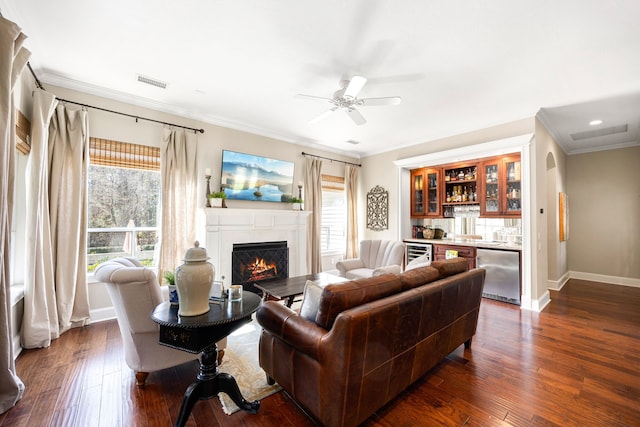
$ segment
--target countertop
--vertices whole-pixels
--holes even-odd
[[[453,245],[466,246],[487,249],[494,249],[516,251],[522,251],[522,245],[513,242],[493,241],[470,239],[430,239],[408,238],[403,242],[427,243],[445,245]]]

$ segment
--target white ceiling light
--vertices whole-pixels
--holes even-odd
[[[595,120],[593,120],[589,122],[589,125],[594,126],[599,125],[603,123],[603,120],[597,119]]]

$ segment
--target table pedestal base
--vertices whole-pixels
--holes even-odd
[[[217,361],[217,345],[213,344],[210,348],[204,350],[201,354],[200,367],[196,381],[187,388],[181,406],[178,418],[175,424],[176,427],[183,427],[186,423],[189,416],[195,404],[199,400],[205,400],[216,396],[220,392],[226,393],[240,409],[253,414],[257,413],[260,407],[260,401],[258,400],[251,402],[247,401],[242,395],[235,379],[229,374],[223,372],[219,372]]]

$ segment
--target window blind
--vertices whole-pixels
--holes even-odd
[[[336,176],[321,174],[321,180],[322,190],[345,192],[345,182],[344,177],[340,177]]]
[[[160,170],[160,148],[117,141],[91,137],[89,151],[90,163],[94,165],[110,166],[148,170]]]
[[[346,245],[346,201],[344,177],[340,177],[321,174],[322,198],[321,233],[321,245],[322,251],[331,251],[344,252]]]
[[[16,120],[16,149],[21,153],[27,155],[30,151],[30,133],[31,125],[29,120],[19,111],[17,111]]]

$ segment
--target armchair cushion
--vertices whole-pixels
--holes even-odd
[[[399,275],[401,272],[401,266],[399,265],[391,265],[389,266],[379,267],[373,270],[372,275],[372,276],[376,276],[384,274],[394,274]]]
[[[391,266],[396,266],[398,268],[390,271],[399,274],[401,272],[404,255],[404,245],[402,242],[390,240],[362,240],[360,244],[359,258],[343,260],[335,264],[341,276],[351,279],[356,279],[370,277],[377,274],[390,272],[388,270],[375,272],[377,268]]]

